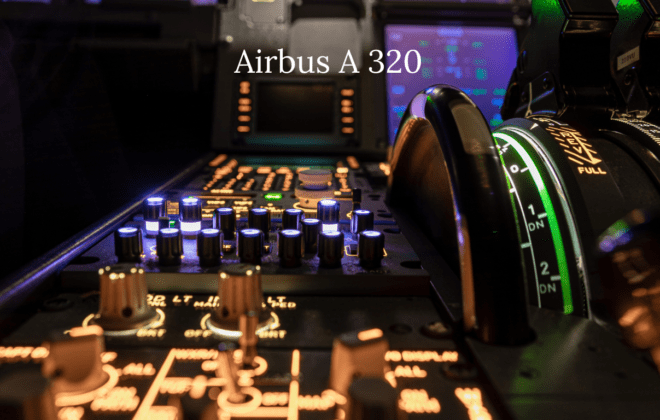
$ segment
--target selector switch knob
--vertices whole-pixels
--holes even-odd
[[[200,199],[195,197],[188,197],[180,200],[179,205],[179,218],[181,231],[186,235],[196,235],[201,230],[202,214],[202,203]]]
[[[302,226],[303,246],[305,254],[317,254],[318,246],[318,238],[321,226],[320,220],[311,218],[302,220]]]
[[[249,210],[248,217],[248,227],[253,229],[257,229],[263,232],[267,240],[271,227],[271,217],[270,210],[263,208],[254,208]]]
[[[156,236],[160,228],[159,223],[159,218],[167,216],[166,205],[165,199],[161,197],[149,197],[143,203],[143,216],[145,223],[145,229],[148,236]]]
[[[115,249],[115,253],[120,263],[129,262],[133,262],[137,263],[141,262],[141,255],[143,251],[142,235],[141,230],[135,227],[123,227],[116,230],[114,234]]]
[[[371,230],[366,230],[358,234],[358,255],[361,266],[367,269],[372,269],[380,267],[384,254],[384,235],[382,232]]]
[[[341,335],[334,340],[331,358],[331,365],[329,385],[334,390],[344,396],[348,396],[349,387],[355,377],[370,377],[384,379],[386,374],[390,372],[389,364],[385,361],[385,356],[389,349],[389,345],[381,329],[376,328],[368,330],[350,332]]]
[[[374,214],[370,210],[358,209],[357,210],[353,210],[351,220],[351,233],[356,235],[363,231],[368,230],[373,230],[374,224]]]
[[[340,207],[339,203],[335,200],[328,199],[324,199],[319,201],[317,205],[317,218],[321,221],[322,227],[322,231],[326,232],[329,231],[334,231],[338,230],[338,226],[340,217]]]
[[[213,227],[222,231],[225,240],[232,240],[235,238],[236,224],[236,213],[234,209],[226,207],[224,208],[219,208],[214,211],[213,222]]]
[[[215,326],[224,330],[239,331],[239,322],[242,315],[252,313],[270,315],[262,312],[263,295],[261,279],[261,270],[259,266],[248,264],[233,264],[223,269],[219,275],[218,288],[218,294],[219,298],[218,305],[211,315],[211,323]]]
[[[147,296],[148,292],[145,273],[143,269],[127,264],[123,264],[99,270],[100,293],[99,311],[93,322],[108,331],[117,331],[138,329],[154,321],[157,316],[156,311],[147,304]]]
[[[292,268],[300,266],[303,252],[302,234],[299,230],[291,229],[288,229],[278,232],[278,253],[281,267]]]
[[[58,420],[53,393],[50,387],[50,381],[42,375],[39,366],[35,365],[22,367],[19,371],[10,373],[0,379],[0,411],[3,420]]]
[[[304,218],[304,212],[299,209],[288,209],[283,212],[282,217],[282,230],[292,229],[297,230],[301,230],[301,223]]]
[[[201,266],[215,266],[220,264],[220,258],[222,254],[223,238],[223,232],[214,228],[210,228],[208,229],[203,229],[198,233],[197,240],[197,253]]]
[[[318,239],[318,254],[321,266],[327,268],[334,268],[341,267],[341,262],[344,252],[344,233],[337,231],[332,231],[328,232],[320,232]]]
[[[239,259],[241,263],[253,264],[257,265],[261,264],[261,258],[263,254],[264,246],[264,234],[261,230],[249,228],[251,229],[243,229],[238,232],[238,238],[237,243]]]
[[[369,377],[361,377],[354,380],[350,386],[348,392],[348,402],[346,416],[346,420],[370,420],[374,419],[383,420],[401,420],[405,417],[398,408],[398,398],[397,391],[385,380],[381,378]]]
[[[93,326],[72,328],[69,333],[69,338],[51,342],[44,345],[49,349],[49,353],[42,363],[42,371],[45,377],[52,378],[53,390],[57,401],[59,393],[80,394],[92,391],[97,389],[108,381],[109,376],[103,369],[101,354],[105,349],[103,335],[103,329],[99,326]]]
[[[157,245],[156,250],[160,265],[166,266],[179,265],[181,264],[181,257],[183,254],[183,245],[181,231],[175,228],[165,228],[160,230],[157,239]]]

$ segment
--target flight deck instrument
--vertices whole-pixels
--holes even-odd
[[[10,420],[219,420],[240,419],[339,420],[642,418],[660,411],[660,345],[657,274],[660,197],[660,129],[654,124],[657,111],[653,64],[642,55],[653,50],[654,2],[611,1],[533,1],[528,36],[517,46],[529,8],[519,2],[321,1],[287,1],[185,4],[198,17],[210,12],[223,28],[214,30],[216,56],[212,148],[181,173],[2,281],[0,296],[0,418]],[[347,34],[360,27],[385,49],[418,50],[422,61],[419,74],[359,75],[276,75],[234,74],[237,52],[255,40],[271,50],[297,43],[307,27]],[[125,4],[70,5],[90,18],[123,19]],[[65,6],[11,4],[12,20],[24,9]]]

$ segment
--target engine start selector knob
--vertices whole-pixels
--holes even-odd
[[[214,211],[213,222],[213,227],[222,231],[225,240],[232,240],[235,238],[236,224],[236,211],[232,208],[227,207],[223,208],[219,208]]]
[[[300,266],[303,252],[302,235],[299,230],[291,229],[286,229],[278,232],[278,253],[280,261],[280,266],[287,268],[291,268]]]
[[[334,268],[341,267],[341,262],[344,252],[344,233],[337,231],[332,231],[328,232],[320,232],[318,239],[318,254],[321,266],[327,268]]]
[[[358,234],[358,256],[360,261],[360,265],[365,268],[370,269],[376,268],[380,266],[384,255],[384,235],[382,232],[371,230],[365,230]]]
[[[220,264],[220,258],[222,254],[223,238],[223,232],[214,228],[209,228],[207,229],[203,229],[198,233],[197,240],[197,253],[201,266],[215,266]]]
[[[261,258],[263,254],[264,246],[264,234],[261,230],[252,228],[243,229],[238,232],[238,238],[237,243],[239,259],[241,263],[254,264],[258,265],[261,264]]]
[[[175,228],[165,228],[160,230],[157,239],[157,246],[156,248],[159,264],[164,266],[179,265],[181,264],[181,257],[183,254],[183,245],[181,231]]]
[[[202,203],[200,199],[195,197],[187,197],[180,200],[179,205],[179,215],[181,231],[182,231],[184,235],[196,235],[201,230],[202,216]]]
[[[154,321],[158,314],[147,302],[147,296],[148,292],[145,273],[143,269],[129,264],[121,264],[99,270],[100,294],[99,311],[93,322],[108,331],[117,331],[138,329]]]
[[[141,230],[135,227],[123,227],[116,230],[114,234],[115,249],[115,253],[120,263],[129,262],[139,263],[141,260],[141,255],[143,251],[142,235]]]
[[[254,208],[249,210],[248,217],[248,227],[254,229],[258,229],[262,231],[267,239],[271,228],[271,217],[270,210],[263,208]]]
[[[159,218],[167,216],[166,205],[166,200],[161,197],[150,197],[143,201],[143,216],[145,223],[145,229],[148,236],[156,236],[159,229]]]

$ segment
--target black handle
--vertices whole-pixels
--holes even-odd
[[[388,201],[392,206],[405,207],[415,215],[428,235],[460,276],[462,284],[464,322],[466,330],[474,332],[481,341],[496,344],[519,344],[528,341],[532,335],[528,324],[523,262],[514,213],[504,172],[501,166],[497,149],[485,119],[477,107],[462,91],[447,85],[435,85],[415,96],[403,117],[394,146],[388,183]]]

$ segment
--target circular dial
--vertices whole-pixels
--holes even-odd
[[[530,304],[549,309],[559,310],[567,314],[586,316],[586,301],[583,283],[582,257],[579,244],[577,230],[571,216],[570,208],[558,177],[548,157],[543,154],[542,150],[531,134],[509,130],[497,132],[493,134],[507,178],[512,201],[515,210],[525,267],[529,300]]]

